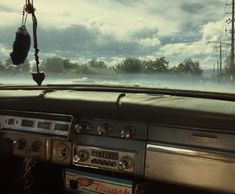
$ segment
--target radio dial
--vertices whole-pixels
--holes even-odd
[[[89,157],[89,153],[85,150],[80,150],[74,157],[74,161],[75,163],[82,162],[86,161]]]
[[[119,170],[123,171],[124,170],[131,168],[133,165],[133,161],[130,157],[126,156],[124,157],[118,162],[118,166]]]

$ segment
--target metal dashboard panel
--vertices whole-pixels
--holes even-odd
[[[97,115],[102,116],[104,116],[108,118],[116,117],[118,114],[117,104],[117,100],[120,94],[120,93],[97,92],[81,91],[76,91],[66,90],[64,91],[57,91],[50,93],[47,94],[44,98],[44,102],[48,110],[53,110],[56,112],[73,114],[79,110],[79,116],[86,116],[97,117]]]
[[[215,152],[207,150],[195,150],[188,148],[176,148],[175,146],[154,144],[147,144],[146,160],[145,173],[145,177],[151,179],[158,180],[191,186],[214,190],[219,191],[235,193],[235,186],[234,182],[235,178],[235,154],[219,152]]]
[[[47,136],[38,134],[34,134],[25,132],[13,131],[2,131],[1,134],[4,138],[8,139],[14,142],[13,155],[18,157],[35,156],[40,156],[40,160],[47,161],[49,161],[51,156],[50,149],[51,151],[51,140]]]
[[[31,111],[46,111],[43,101],[43,99],[41,96],[43,90],[30,90],[18,89],[14,89],[12,90],[0,90],[0,105],[1,109],[7,109],[12,108],[16,110]]]
[[[151,125],[148,131],[148,141],[146,150],[146,154],[145,177],[147,178],[180,184],[208,189],[212,190],[230,192],[235,193],[235,186],[234,182],[235,178],[235,135],[224,130],[194,129],[190,128],[174,127]]]
[[[126,137],[122,137],[122,132],[131,129],[132,133],[131,132],[130,137],[126,138],[127,139],[143,140],[144,142],[147,138],[147,127],[148,127],[147,123],[143,123],[137,122],[115,120],[99,119],[82,119],[78,120],[79,127],[80,126],[82,126],[84,124],[86,124],[86,128],[89,128],[85,130],[79,130],[81,131],[79,133],[83,134],[98,135],[99,128],[105,127],[103,126],[106,125],[109,127],[109,131],[105,131],[107,132],[101,135],[103,136],[107,136],[117,138],[124,138]]]
[[[145,161],[145,142],[128,139],[123,139],[106,137],[96,136],[86,135],[80,134],[73,139],[75,140],[71,143],[74,145],[78,144],[80,145],[89,146],[106,149],[119,151],[131,152],[136,154],[135,163],[135,170],[134,174],[139,176],[143,176],[144,172],[144,165],[143,165]]]
[[[221,131],[210,129],[197,129],[174,127],[170,127],[154,125],[149,126],[148,140],[150,141],[162,143],[179,145],[186,146],[192,146],[201,148],[205,148],[228,151],[235,151],[235,134],[233,133],[224,133],[226,132],[221,130]]]

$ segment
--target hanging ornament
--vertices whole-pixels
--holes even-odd
[[[31,41],[30,36],[25,26],[22,26],[17,30],[15,40],[13,44],[13,51],[10,55],[12,62],[14,65],[18,65],[22,64],[26,60],[30,47],[30,45]]]
[[[13,47],[13,51],[10,55],[12,62],[14,65],[18,65],[22,64],[26,60],[28,53],[30,49],[31,40],[30,35],[27,30],[26,28],[26,24],[27,14],[25,14],[25,5],[23,8],[22,21],[22,23],[20,27],[18,29],[16,33],[15,42],[14,40]]]
[[[45,76],[44,72],[41,72],[39,68],[39,58],[38,54],[40,50],[38,49],[37,34],[37,19],[35,13],[35,9],[33,4],[33,0],[26,0],[23,9],[22,20],[22,24],[21,26],[16,33],[16,37],[13,46],[13,52],[10,54],[13,64],[18,65],[23,63],[27,57],[30,47],[31,40],[26,28],[26,23],[28,14],[32,14],[33,30],[33,36],[34,48],[35,52],[34,54],[36,65],[36,72],[32,73],[33,80],[40,86],[45,78]]]

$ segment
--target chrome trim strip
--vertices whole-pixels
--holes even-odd
[[[181,148],[166,146],[159,145],[147,144],[147,151],[154,152],[162,152],[166,153],[184,155],[193,157],[210,159],[226,162],[233,163],[235,163],[235,154],[219,153],[203,151],[193,150],[189,149]]]
[[[73,115],[59,114],[54,113],[38,112],[18,111],[6,110],[0,109],[0,130],[5,129],[15,130],[27,132],[32,132],[59,136],[66,137],[66,139],[68,139],[71,132],[72,125],[73,119]],[[65,131],[56,130],[55,128],[56,124],[67,125],[68,125],[68,129]],[[51,126],[47,129],[41,128],[39,128],[38,123],[40,122],[49,122]],[[33,126],[32,127],[22,126],[21,124],[23,120],[29,120],[33,122]],[[58,116],[64,118],[66,117],[70,120],[66,121],[58,119],[54,120],[51,118]],[[45,118],[36,117],[37,114],[42,115],[47,117]],[[14,120],[14,123],[10,124],[8,122],[9,118],[10,119]],[[21,116],[16,115],[21,113],[25,114],[27,115]],[[34,114],[34,117],[31,117],[30,114]],[[4,113],[3,115],[1,112],[2,110]]]

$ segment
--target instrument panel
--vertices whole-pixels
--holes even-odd
[[[13,154],[19,157],[25,157],[31,155],[39,155],[41,160],[45,161],[49,161],[56,164],[69,165],[84,167],[131,174],[143,174],[143,168],[145,143],[139,140],[146,139],[147,135],[146,131],[147,125],[142,123],[120,122],[114,120],[94,119],[74,119],[72,115],[56,114],[49,113],[16,111],[6,110],[0,110],[0,131],[6,139],[10,139],[14,144]]]
[[[208,189],[215,189],[227,192],[234,192],[235,188],[231,182],[235,177],[231,172],[235,172],[234,139],[235,135],[217,131],[165,126],[131,121],[126,121],[91,118],[75,118],[71,115],[36,112],[31,112],[0,110],[0,136],[9,139],[14,143],[13,155],[20,157],[35,156],[40,156],[40,160],[46,161],[76,169],[95,169],[122,174],[169,182]],[[225,181],[219,185],[221,172]],[[204,169],[201,164],[209,167]],[[199,173],[203,176],[198,180]],[[208,179],[211,183],[205,184]],[[216,172],[220,168],[220,173]]]
[[[66,165],[70,165],[71,161],[71,143],[69,140],[73,119],[73,116],[69,115],[48,113],[34,112],[15,111],[7,110],[0,110],[0,132],[3,137],[10,140],[13,144],[13,154],[18,157],[39,156],[41,161],[50,161],[54,163]]]
[[[59,136],[64,137],[68,139],[70,132],[71,127],[73,118],[71,115],[53,114],[49,113],[45,113],[27,112],[17,111],[1,110],[0,113],[0,129],[2,130],[4,129],[21,131],[51,135]]]

